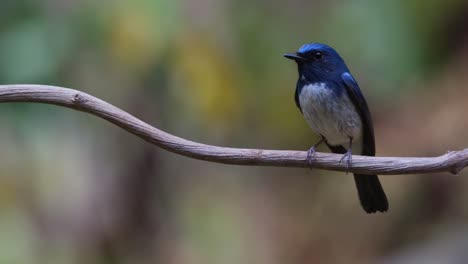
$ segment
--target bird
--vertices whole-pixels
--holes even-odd
[[[367,156],[375,156],[375,142],[373,125],[369,108],[356,80],[351,74],[343,59],[336,50],[326,44],[316,43],[308,43],[301,46],[297,52],[283,54],[286,58],[295,61],[298,67],[299,77],[297,81],[295,93],[295,102],[307,123],[320,136],[320,140],[307,151],[307,161],[310,165],[314,157],[317,147],[323,143],[327,145],[333,153],[343,154],[341,162],[346,162],[348,170],[352,163],[352,147],[362,155]],[[354,178],[360,202],[363,208],[367,213],[386,212],[389,207],[388,200],[377,175],[355,174]]]

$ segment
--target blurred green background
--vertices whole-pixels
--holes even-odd
[[[33,83],[64,86],[90,93],[119,107],[163,130],[185,138],[214,145],[255,148],[307,150],[318,138],[307,126],[293,100],[297,72],[295,64],[282,58],[283,53],[297,50],[305,42],[322,42],[334,46],[345,59],[365,94],[374,118],[378,156],[431,156],[468,147],[468,2],[463,0],[430,1],[414,0],[355,1],[177,0],[92,1],[54,0],[1,0],[0,5],[0,84]],[[446,173],[426,175],[382,176],[381,180],[390,200],[390,210],[387,214],[367,215],[360,207],[352,177],[344,174],[317,170],[230,166],[194,160],[161,150],[98,118],[56,106],[13,103],[0,105],[0,263],[186,263],[191,264],[228,263],[466,263],[468,244],[468,185],[466,177],[455,177]]]

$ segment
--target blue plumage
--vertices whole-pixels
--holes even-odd
[[[296,61],[298,67],[299,77],[296,87],[295,96],[295,101],[307,122],[314,131],[321,135],[322,139],[309,150],[309,160],[313,158],[315,147],[324,141],[333,152],[345,154],[343,158],[350,166],[352,157],[351,153],[353,144],[358,147],[359,151],[362,155],[375,156],[375,145],[372,119],[365,99],[357,83],[349,71],[343,59],[333,48],[324,44],[316,43],[304,44],[296,53],[285,54],[285,57]],[[388,200],[376,175],[366,175],[354,174],[361,203],[366,212],[371,213],[378,211],[384,212],[388,210]]]

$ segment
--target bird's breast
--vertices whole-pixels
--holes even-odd
[[[299,95],[299,101],[304,117],[311,128],[326,138],[331,145],[347,145],[351,136],[353,140],[357,140],[361,137],[362,127],[362,123],[359,115],[344,89],[341,91],[336,89],[332,89],[325,83],[312,83],[304,86]]]

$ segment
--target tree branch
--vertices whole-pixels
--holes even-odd
[[[104,119],[153,144],[174,153],[201,160],[227,164],[288,167],[307,167],[305,160],[307,155],[305,151],[297,151],[227,148],[203,144],[191,141],[169,134],[149,125],[124,111],[104,101],[85,93],[76,90],[60,87],[40,85],[0,85],[0,102],[33,102],[57,105],[89,113]],[[387,175],[444,172],[456,174],[468,165],[468,148],[460,151],[452,151],[438,157],[425,158],[409,157],[379,157],[353,156],[352,165],[349,171],[354,173]],[[341,155],[325,153],[317,153],[311,165],[314,168],[338,171],[347,171],[346,164],[340,163]]]

